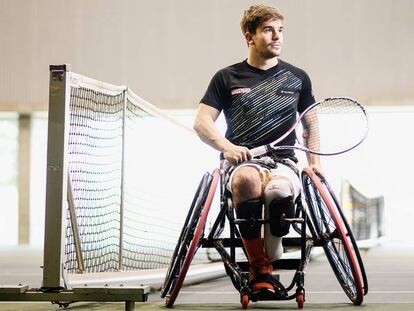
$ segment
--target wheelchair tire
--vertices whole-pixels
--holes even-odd
[[[211,181],[211,177],[209,172],[206,172],[203,176],[201,180],[197,189],[183,225],[180,235],[172,256],[161,291],[161,298],[165,298],[165,297],[170,289],[172,283],[175,279],[176,272],[179,267],[179,262],[183,260],[187,247],[191,241],[195,226],[197,220],[198,220],[202,206],[203,196],[206,192]]]
[[[171,260],[170,266],[167,272],[163,287],[161,291],[161,298],[166,297],[166,306],[170,308],[174,303],[180,290],[192,260],[200,244],[207,218],[214,196],[219,178],[219,170],[215,169],[212,174],[206,173],[203,177],[197,190],[182,230],[176,247]]]
[[[363,300],[363,286],[360,266],[356,254],[358,247],[351,240],[349,227],[344,224],[344,218],[337,201],[335,201],[326,185],[327,183],[324,179],[317,175],[309,168],[305,168],[302,172],[302,183],[305,196],[312,220],[314,226],[319,238],[323,239],[323,248],[334,273],[345,293],[355,305],[360,305]]]
[[[364,266],[360,252],[355,238],[353,234],[350,226],[344,214],[337,198],[332,189],[328,183],[325,178],[324,178],[318,173],[316,173],[320,179],[322,183],[326,188],[330,194],[340,215],[344,225],[346,229],[347,235],[350,239],[355,255],[357,258],[360,271],[362,276],[363,282],[364,295],[368,294],[368,282]]]

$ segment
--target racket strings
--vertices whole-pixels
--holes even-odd
[[[331,154],[340,153],[353,148],[361,142],[365,137],[367,130],[367,117],[364,108],[357,102],[351,99],[345,98],[334,98],[325,100],[316,105],[307,111],[303,118],[305,126],[301,134],[297,133],[297,137],[303,139],[300,143],[312,152],[323,154]]]

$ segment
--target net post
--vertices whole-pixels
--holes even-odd
[[[69,75],[70,65],[50,65],[50,72],[49,98],[48,127],[47,162],[46,190],[45,221],[44,249],[42,290],[53,291],[58,291],[64,288],[64,281],[62,276],[64,249],[64,224],[67,195],[66,189],[67,185],[67,155],[69,119],[69,106],[70,90],[68,86],[69,82],[68,75]]]
[[[120,226],[119,255],[118,270],[121,271],[123,270],[123,245],[124,223],[124,193],[125,189],[124,185],[125,181],[125,147],[126,129],[126,125],[127,103],[128,103],[127,98],[127,94],[126,89],[123,93],[124,97],[123,102],[122,128],[122,147],[121,145],[122,153],[121,168],[120,203]]]

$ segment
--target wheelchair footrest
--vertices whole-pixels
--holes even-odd
[[[299,268],[301,264],[301,259],[280,259],[272,262],[273,269],[278,270],[278,269],[283,270],[295,270]],[[249,263],[248,261],[244,261],[242,262],[238,262],[236,263],[240,268],[243,271],[249,271]]]
[[[288,295],[286,291],[284,290],[283,290],[279,292],[273,293],[267,290],[264,290],[257,293],[252,294],[251,293],[250,298],[253,302],[260,301],[264,301],[269,300],[267,301],[274,300],[284,300],[288,299]]]

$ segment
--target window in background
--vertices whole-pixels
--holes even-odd
[[[31,172],[30,176],[31,180],[30,201],[30,245],[37,247],[43,247],[44,237],[45,209],[46,185],[46,174],[47,152],[47,128],[48,124],[47,117],[47,113],[35,113],[32,115],[31,134]]]
[[[17,179],[18,131],[18,116],[14,113],[0,113],[0,190],[0,196],[1,200],[0,207],[1,214],[0,221],[0,246],[5,245],[16,245],[18,236],[18,202]]]

